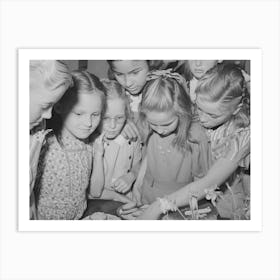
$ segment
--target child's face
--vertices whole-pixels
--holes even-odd
[[[47,88],[44,86],[44,82],[42,77],[38,71],[33,71],[35,72],[31,72],[30,79],[30,110],[29,108],[30,115],[29,120],[30,118],[30,129],[36,126],[44,119],[50,119],[52,115],[52,109],[54,104],[61,98],[68,87],[65,83],[59,83],[55,85],[51,88]]]
[[[197,109],[200,121],[202,125],[206,128],[214,128],[223,124],[231,118],[234,112],[234,108],[228,108],[228,110],[222,109],[221,110],[221,106],[219,103],[215,103],[211,101],[206,99],[202,99],[198,96],[196,101]]]
[[[96,94],[81,93],[77,95],[77,101],[70,111],[68,109],[65,103],[65,108],[61,108],[61,114],[63,125],[63,129],[66,129],[71,134],[75,137],[82,140],[88,138],[95,130],[100,123],[102,108],[102,104],[101,97]],[[63,106],[63,104],[60,105]]]
[[[162,112],[152,111],[146,113],[146,118],[152,130],[156,132],[158,134],[162,136],[167,136],[171,134],[176,130],[178,126],[179,120],[178,116],[172,111]]]
[[[110,100],[110,98],[107,102],[107,107],[106,112],[103,119],[103,131],[105,132],[105,136],[106,138],[111,140],[116,138],[121,132],[124,126],[126,120],[125,109],[125,104],[123,100],[119,99],[114,99]]]
[[[190,60],[188,61],[189,67],[191,72],[195,78],[199,79],[203,77],[207,71],[214,67],[218,62],[218,60]]]
[[[121,61],[113,61],[112,64],[112,70],[114,74],[117,81],[132,95],[136,95],[140,93],[146,83],[146,80],[149,69],[147,62],[148,61],[142,60],[123,60]]]

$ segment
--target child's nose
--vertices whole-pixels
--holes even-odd
[[[49,108],[45,110],[44,111],[42,114],[42,118],[45,119],[50,119],[52,116],[52,107]]]
[[[202,64],[202,60],[195,60],[195,65],[197,66],[201,66]]]
[[[125,86],[127,87],[131,87],[133,83],[132,79],[130,78],[132,77],[126,76],[125,79]]]
[[[85,116],[84,123],[87,127],[91,127],[92,125],[92,120],[91,116]]]
[[[110,126],[113,130],[116,126],[116,122],[115,118],[112,118],[110,121]]]

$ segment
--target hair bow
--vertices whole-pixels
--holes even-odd
[[[170,69],[164,70],[158,70],[152,71],[149,73],[147,77],[147,81],[153,80],[157,79],[161,77],[166,78],[170,78],[175,80],[183,87],[187,94],[189,91],[189,87],[187,82],[184,78],[183,76],[176,72],[173,72],[171,68]]]

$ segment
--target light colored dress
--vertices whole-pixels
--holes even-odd
[[[208,128],[207,133],[211,141],[212,161],[214,162],[222,158],[226,158],[230,160],[235,160],[242,148],[249,147],[250,141],[250,126],[243,128],[238,128],[236,125],[234,120],[231,120],[214,130]],[[221,188],[224,192],[222,199],[219,200],[217,204],[217,209],[221,217],[232,219],[239,219],[243,215],[242,210],[246,205],[246,201],[249,195],[248,191],[243,188],[242,180],[238,181],[238,177],[244,169],[248,169],[250,164],[250,152],[246,157],[240,160],[238,169],[227,179],[226,183],[231,187],[235,183],[234,187],[231,190],[227,188],[225,183]]]
[[[38,177],[36,183],[36,196],[38,200],[37,207],[38,219],[49,219],[58,220],[62,219],[67,220],[80,219],[87,206],[86,193],[89,184],[92,166],[92,145],[82,142],[69,134],[62,136],[59,143],[54,133],[49,139],[48,137],[45,151],[41,154],[38,173]]]
[[[199,123],[193,123],[189,132],[189,145],[190,149],[184,152],[180,151],[175,147],[172,146],[172,142],[176,134],[172,134],[166,137],[160,137],[158,134],[154,133],[150,136],[147,148],[147,166],[145,175],[143,179],[142,192],[142,203],[147,204],[154,202],[156,198],[165,196],[174,192],[191,182],[205,176],[209,167],[210,158],[211,156],[209,143],[203,129]]]
[[[105,184],[105,188],[112,190],[111,187],[115,180],[131,171],[134,168],[140,163],[142,156],[141,145],[140,141],[130,141],[126,139],[120,134],[116,139],[104,143],[104,150],[105,148],[104,157],[104,164]]]

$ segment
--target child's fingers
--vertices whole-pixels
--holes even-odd
[[[126,125],[123,130],[122,132],[123,136],[127,139],[129,139],[133,141],[135,140],[137,136],[134,132],[132,128],[128,125]]]
[[[101,143],[99,144],[103,143],[105,134],[107,132],[102,132],[98,138],[97,142],[98,140],[98,143]]]
[[[122,210],[126,211],[127,210],[136,208],[136,202],[132,201],[122,206]]]
[[[120,185],[119,192],[124,193],[126,193],[128,191],[129,187],[127,184],[123,184],[121,187]]]
[[[121,182],[118,184],[119,185],[115,187],[115,191],[116,190],[119,192],[123,193],[127,187],[127,186],[125,182]]]

